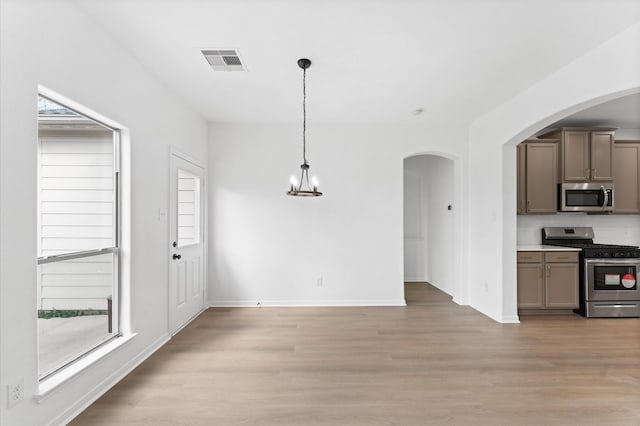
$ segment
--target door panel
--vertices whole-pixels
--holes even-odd
[[[526,143],[522,143],[517,146],[517,214],[526,213]]]
[[[204,179],[204,170],[199,166],[176,154],[172,154],[170,164],[170,211],[169,215],[170,225],[170,283],[169,304],[170,330],[173,334],[178,331],[202,310],[204,306],[204,201],[203,183]]]
[[[614,213],[640,213],[640,144],[636,143],[628,144],[623,144],[617,143],[615,146],[615,163],[614,172],[615,192]]]
[[[176,292],[177,290],[177,295],[176,306],[182,306],[186,301],[187,272],[184,261],[178,261],[177,270],[177,277],[176,281],[177,287]]]
[[[518,308],[539,308],[544,307],[544,288],[543,265],[540,263],[518,263],[517,268],[517,294]]]
[[[568,182],[574,181],[581,182],[589,179],[590,172],[589,161],[589,133],[586,131],[566,131],[564,135],[562,158],[563,166],[563,181]]]
[[[547,276],[545,289],[546,297],[546,306],[550,308],[575,308],[579,307],[578,290],[579,275],[577,263],[558,263],[556,264],[546,264],[546,271]]]
[[[556,213],[557,211],[557,143],[528,143],[526,146],[526,193],[527,201],[526,210],[530,213]]]
[[[613,132],[592,132],[591,137],[591,180],[598,181],[609,181],[613,180],[613,156],[614,136]]]

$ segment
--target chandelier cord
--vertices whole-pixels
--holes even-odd
[[[306,166],[307,163],[306,156],[306,67],[303,70],[303,162]]]

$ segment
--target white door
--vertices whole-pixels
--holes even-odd
[[[169,214],[170,228],[170,281],[169,300],[170,306],[169,313],[171,334],[176,333],[204,308],[204,195],[203,187],[204,179],[204,169],[177,154],[172,153],[170,163],[170,210]]]

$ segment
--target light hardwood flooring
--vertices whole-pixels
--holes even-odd
[[[640,425],[640,319],[585,319],[578,316],[523,317],[520,324],[499,324],[469,308],[458,306],[446,295],[426,283],[405,284],[408,307],[334,308],[219,308],[209,309],[77,418],[72,425],[556,425]]]

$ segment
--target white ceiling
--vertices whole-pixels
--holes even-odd
[[[78,5],[191,107],[211,122],[248,122],[271,123],[298,122],[301,117],[301,71],[295,63],[299,57],[309,57],[314,63],[307,73],[309,121],[314,122],[468,122],[543,78],[634,23],[640,21],[640,0],[488,0],[484,1],[460,0],[323,0],[220,0],[121,0],[101,1],[77,0]],[[237,48],[248,67],[248,72],[213,72],[200,52],[204,48]],[[411,112],[422,107],[425,113],[415,116]]]

